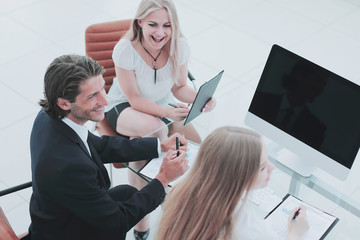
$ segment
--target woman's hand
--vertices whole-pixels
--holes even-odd
[[[302,206],[299,207],[294,209],[291,213],[288,219],[288,229],[287,240],[301,239],[301,238],[306,232],[309,228],[309,227],[306,215],[306,208]],[[300,211],[295,219],[294,221],[293,218],[295,214],[298,209],[300,209]]]
[[[212,97],[206,104],[202,110],[203,114],[205,112],[209,112],[213,110],[214,109],[216,105],[216,101],[214,97]]]
[[[179,107],[168,107],[166,113],[166,117],[167,117],[175,121],[181,121],[185,119],[189,112],[189,109],[187,105],[180,103],[175,104]]]

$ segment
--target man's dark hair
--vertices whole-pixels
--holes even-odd
[[[71,103],[75,102],[76,97],[80,94],[80,83],[92,77],[97,76],[105,72],[103,67],[99,65],[96,61],[86,56],[72,55],[64,55],[55,59],[48,67],[44,79],[44,97],[46,98],[40,100],[39,104],[43,107],[45,111],[50,117],[62,119],[70,112],[62,109],[56,104],[59,97],[67,100]]]

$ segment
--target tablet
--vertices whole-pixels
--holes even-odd
[[[196,96],[188,115],[187,116],[184,122],[184,126],[190,122],[202,113],[202,110],[205,105],[212,97],[223,74],[224,70],[222,70],[222,71],[210,80],[204,83],[199,89]]]

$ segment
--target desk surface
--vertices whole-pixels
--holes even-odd
[[[340,182],[334,178],[325,175],[319,176],[303,177],[287,167],[283,165],[271,157],[272,143],[268,143],[267,146],[269,154],[269,159],[275,164],[276,168],[273,172],[268,187],[274,190],[274,194],[281,198],[289,193],[305,201],[310,204],[323,210],[339,218],[340,220],[334,228],[325,239],[354,239],[348,236],[354,236],[354,230],[360,237],[360,198],[355,199],[352,192],[346,182]],[[252,209],[259,217],[263,217],[268,213],[254,205]],[[212,131],[205,132],[202,137],[204,137]]]

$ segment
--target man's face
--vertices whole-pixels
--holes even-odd
[[[67,116],[69,119],[80,125],[83,125],[89,120],[96,122],[98,122],[104,119],[104,107],[109,103],[106,99],[106,93],[104,88],[105,82],[101,74],[97,76],[92,77],[82,82],[79,87],[80,89],[80,94],[76,98],[74,103],[70,103],[70,112]]]

